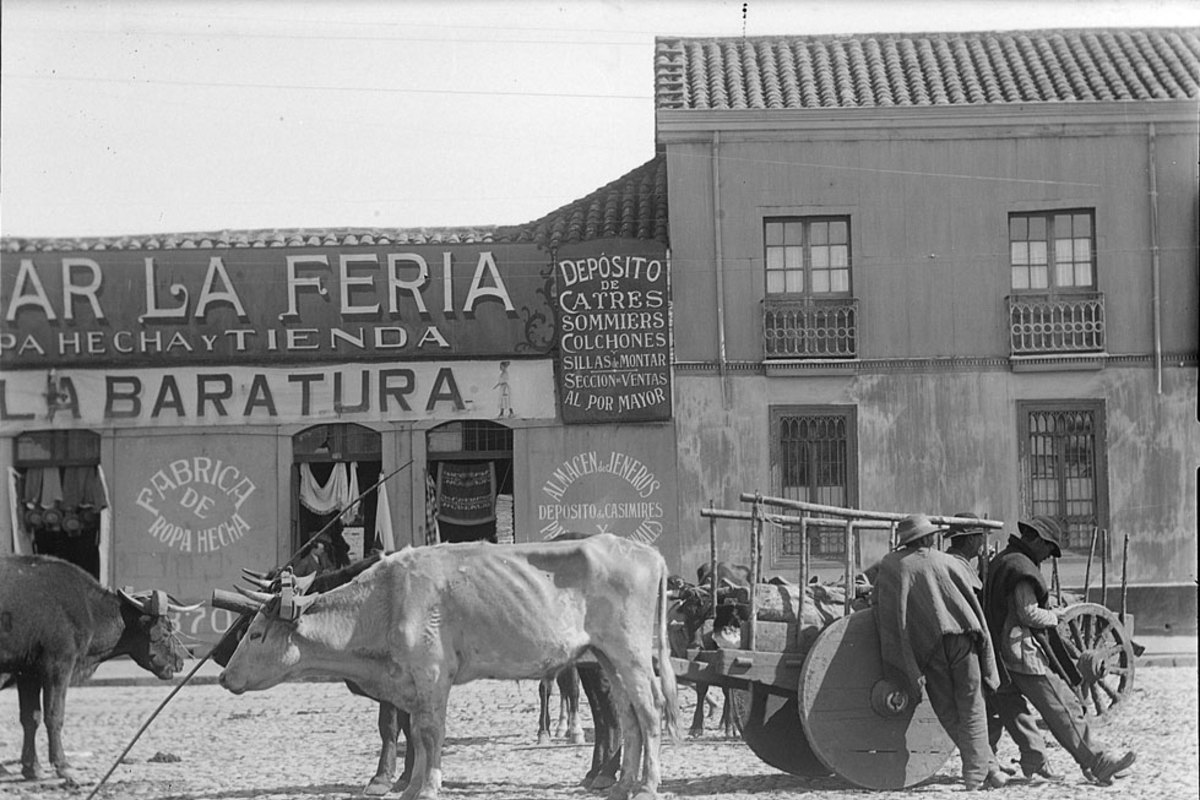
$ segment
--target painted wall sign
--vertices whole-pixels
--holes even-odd
[[[468,361],[338,365],[302,369],[239,366],[206,368],[55,371],[56,398],[48,406],[46,374],[40,371],[5,372],[0,380],[0,433],[23,430],[30,425],[53,419],[54,426],[106,428],[207,424],[238,425],[336,421],[356,422],[407,419],[451,419],[465,416],[539,418],[554,418],[553,363],[548,359],[497,362]]]
[[[0,367],[155,365],[167,360],[176,365],[255,363],[268,359],[275,364],[372,359],[443,359],[447,357],[529,355],[547,352],[553,343],[552,270],[548,257],[534,245],[494,244],[462,245],[395,245],[383,247],[249,248],[0,253]]]
[[[193,456],[172,461],[152,474],[136,494],[136,505],[150,516],[144,534],[168,548],[183,553],[207,554],[234,545],[252,530],[250,524],[241,514],[242,506],[259,489],[254,480],[236,465],[206,456]]]
[[[273,435],[246,434],[217,436],[203,434],[139,433],[120,433],[113,438],[112,502],[116,524],[113,540],[114,584],[166,590],[185,604],[208,600],[214,587],[230,588],[238,582],[241,568],[270,569],[279,562],[278,496],[290,486],[287,472],[280,476],[277,469],[279,440]],[[233,621],[228,614],[205,605],[201,609],[181,615],[177,621],[184,633],[212,643]]]
[[[593,449],[577,453],[558,464],[543,477],[537,497],[536,525],[541,538],[549,538],[566,531],[593,533],[614,533],[648,544],[654,544],[663,533],[667,509],[664,502],[664,480],[651,466],[639,459],[619,450]]]
[[[657,243],[627,240],[606,240],[560,248],[555,266],[559,328],[560,370],[560,407],[564,423],[630,422],[670,420],[672,408],[669,267],[664,248]]]

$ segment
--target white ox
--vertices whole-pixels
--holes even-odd
[[[452,544],[406,549],[387,556],[349,583],[321,594],[297,597],[291,605],[302,613],[292,622],[277,595],[246,593],[266,604],[255,617],[219,680],[233,693],[269,688],[285,680],[321,675],[354,681],[368,694],[410,711],[415,755],[412,778],[401,800],[431,800],[439,794],[446,709],[451,686],[479,679],[542,679],[590,651],[609,675],[619,712],[623,739],[622,776],[609,798],[655,798],[660,778],[660,722],[665,711],[667,734],[677,736],[676,680],[670,665],[666,630],[667,570],[662,556],[651,548],[609,534],[585,539],[512,545]],[[657,657],[661,677],[655,677],[653,658]]]

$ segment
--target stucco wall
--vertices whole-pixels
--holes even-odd
[[[728,403],[723,402],[720,377],[684,376],[677,378],[678,469],[682,566],[689,570],[708,557],[708,528],[698,512],[711,501],[725,508],[742,508],[737,496],[742,492],[777,492],[770,484],[769,408],[774,405],[853,405],[857,411],[859,507],[878,510],[950,513],[969,508],[1013,524],[1022,513],[1018,458],[1018,400],[1102,399],[1105,403],[1110,529],[1117,538],[1129,533],[1129,581],[1134,582],[1187,582],[1196,579],[1196,470],[1200,460],[1200,426],[1195,421],[1195,370],[1167,370],[1163,395],[1156,394],[1153,370],[1142,368],[1110,368],[1101,372],[1016,374],[1003,370],[976,372],[883,373],[844,378],[788,378],[745,375],[726,379]],[[740,529],[722,537],[722,557],[744,561],[749,551]]]
[[[727,357],[736,361],[762,358],[761,301],[763,294],[762,220],[768,216],[845,213],[851,217],[853,294],[860,302],[859,356],[863,358],[927,355],[992,356],[1008,353],[1005,297],[1011,294],[1007,234],[1008,213],[1080,207],[1095,209],[1098,290],[1105,294],[1109,353],[1149,353],[1153,348],[1151,239],[1147,132],[1137,125],[1132,132],[1092,131],[1076,136],[1057,129],[1040,136],[999,134],[994,140],[978,133],[909,139],[864,139],[789,141],[723,136],[719,149],[721,229]],[[675,300],[689,314],[676,314],[677,355],[683,362],[716,357],[716,295],[711,144],[692,141],[668,149]],[[1197,142],[1194,130],[1160,128],[1156,136],[1162,285],[1162,343],[1166,352],[1195,352],[1198,343],[1196,253]]]

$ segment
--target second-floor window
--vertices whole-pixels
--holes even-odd
[[[766,290],[769,295],[802,295],[819,296],[851,293],[849,218],[842,216],[766,219],[764,232],[766,275]]]
[[[1011,214],[1009,218],[1009,237],[1012,290],[1051,293],[1077,290],[1090,291],[1095,289],[1094,216],[1092,210],[1076,210]]]

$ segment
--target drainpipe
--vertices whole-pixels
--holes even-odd
[[[712,185],[714,212],[713,217],[716,279],[716,301],[718,348],[718,368],[721,381],[723,405],[728,409],[728,399],[726,387],[726,369],[727,363],[725,333],[725,318],[723,260],[722,219],[719,172],[719,162],[720,132],[714,130],[712,141]]]
[[[1151,257],[1152,261],[1154,344],[1154,353],[1157,387],[1157,394],[1162,395],[1163,372],[1162,361],[1161,278],[1160,261],[1157,178],[1156,173],[1156,126],[1151,122],[1148,127],[1148,143]]]

